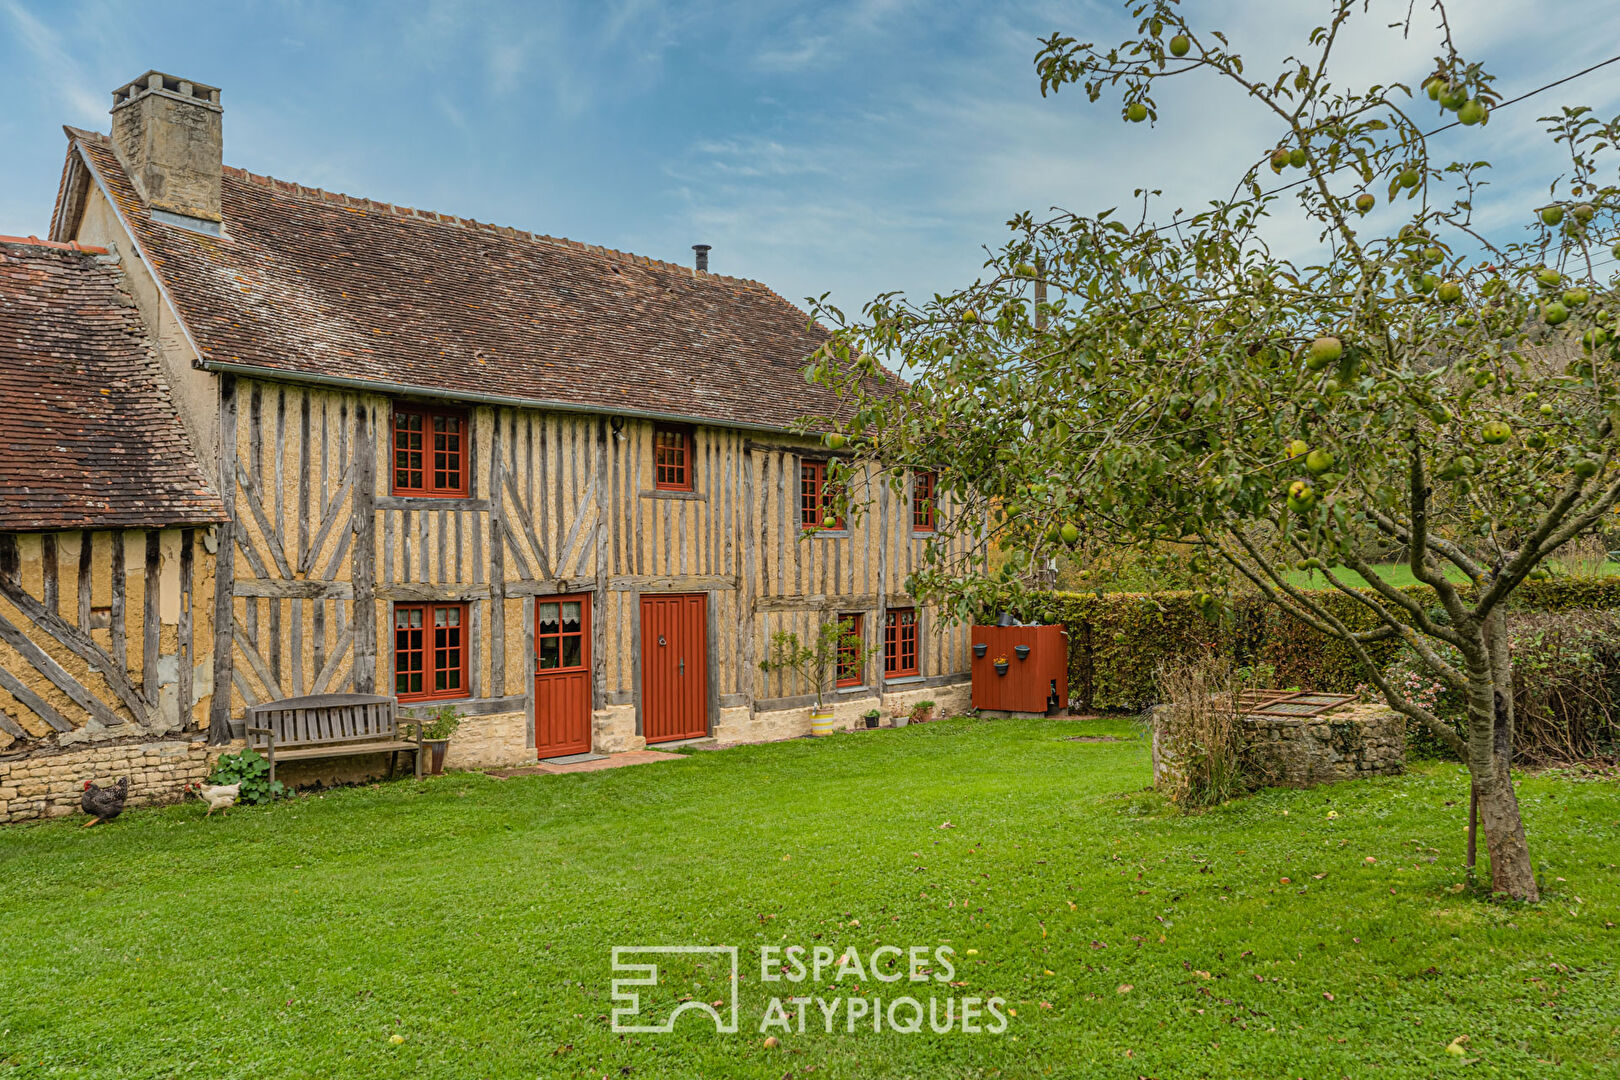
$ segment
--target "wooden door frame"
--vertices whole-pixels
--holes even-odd
[[[649,596],[669,598],[678,597],[702,596],[705,608],[703,622],[705,637],[705,691],[704,696],[705,736],[712,736],[718,717],[719,684],[717,662],[717,614],[719,590],[678,591],[673,589],[635,589],[630,591],[633,599],[631,628],[633,700],[636,736],[645,737],[644,722],[643,678],[642,607],[643,598]]]
[[[540,603],[578,600],[582,602],[582,613],[585,625],[582,629],[582,647],[587,661],[583,666],[590,689],[586,702],[587,753],[594,752],[594,700],[596,681],[595,676],[597,656],[594,634],[599,614],[595,609],[596,593],[593,589],[585,588],[574,592],[536,593],[525,596],[525,654],[527,658],[528,676],[525,689],[527,722],[527,749],[538,752],[538,704],[537,681],[541,676],[538,670],[538,607]]]

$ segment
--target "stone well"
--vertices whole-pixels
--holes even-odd
[[[1398,775],[1404,771],[1405,718],[1384,704],[1354,703],[1317,716],[1301,718],[1243,716],[1242,720],[1245,755],[1249,766],[1269,785],[1300,787],[1377,775]],[[1175,766],[1164,747],[1164,730],[1175,706],[1159,705],[1152,712],[1152,750],[1155,785]]]

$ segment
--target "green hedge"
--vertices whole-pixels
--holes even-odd
[[[1344,693],[1371,679],[1347,643],[1318,633],[1257,596],[1238,597],[1226,617],[1217,622],[1205,617],[1195,604],[1193,591],[1152,593],[1049,593],[1044,599],[1042,616],[1067,625],[1070,642],[1070,697],[1075,706],[1087,709],[1138,709],[1155,700],[1155,672],[1161,660],[1208,650],[1230,656],[1239,665],[1271,664],[1276,670],[1275,684]],[[1511,607],[1522,610],[1620,609],[1620,578],[1528,580],[1515,592]],[[1364,605],[1334,589],[1312,593],[1317,600],[1354,629],[1372,629],[1377,619]],[[1400,646],[1388,640],[1374,644],[1369,651],[1381,668],[1393,660]],[[1429,586],[1411,585],[1401,590],[1429,607],[1438,604]]]

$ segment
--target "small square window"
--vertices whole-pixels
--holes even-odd
[[[392,470],[391,493],[396,496],[415,497],[465,497],[468,493],[467,412],[463,410],[400,404],[393,409],[392,436]]]
[[[693,490],[693,473],[694,441],[690,429],[659,425],[654,430],[655,489],[689,491]]]
[[[846,528],[845,519],[836,511],[827,478],[828,462],[820,460],[802,460],[800,471],[801,528],[807,531],[824,530],[842,530]]]
[[[467,696],[467,643],[465,633],[467,618],[466,604],[397,604],[394,611],[395,651],[395,695],[402,700],[428,700]]]

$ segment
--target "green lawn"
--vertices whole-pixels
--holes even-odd
[[[1402,563],[1378,564],[1374,568],[1386,582],[1397,587],[1417,584],[1408,564]],[[1321,571],[1291,571],[1286,576],[1290,583],[1296,586],[1317,589],[1327,589],[1333,587]],[[1359,587],[1367,585],[1365,579],[1355,571],[1340,567],[1334,571],[1336,577],[1350,585]],[[1603,575],[1612,576],[1620,575],[1620,564],[1609,562],[1602,564],[1600,571]],[[1466,576],[1453,567],[1446,567],[1447,577],[1454,582],[1466,583]]]
[[[131,812],[112,825],[83,832],[71,821],[0,829],[0,1077],[593,1077],[1330,1077],[1367,1075],[1617,1076],[1620,1063],[1620,791],[1614,781],[1525,778],[1520,792],[1548,900],[1531,909],[1460,893],[1466,790],[1457,766],[1425,765],[1403,778],[1261,794],[1193,817],[1172,814],[1148,791],[1147,749],[1128,722],[961,721],[739,749],[594,774],[497,780],[468,774],[355,789],[204,821],[200,804]],[[758,980],[758,945],[952,946],[960,987],[915,988],[930,994],[1001,995],[1015,1012],[1003,1034],[824,1033],[820,1014],[767,1050],[757,1027],[768,997],[810,990]],[[609,1030],[611,946],[726,942],[743,948],[742,1031],[720,1036],[686,1015],[671,1035],[618,1036]],[[723,997],[727,980],[717,968],[673,967],[691,981],[652,996]],[[861,996],[908,993],[905,982],[861,985]],[[1067,736],[1106,731],[1127,742],[1075,742]],[[856,995],[850,978],[822,996]]]

